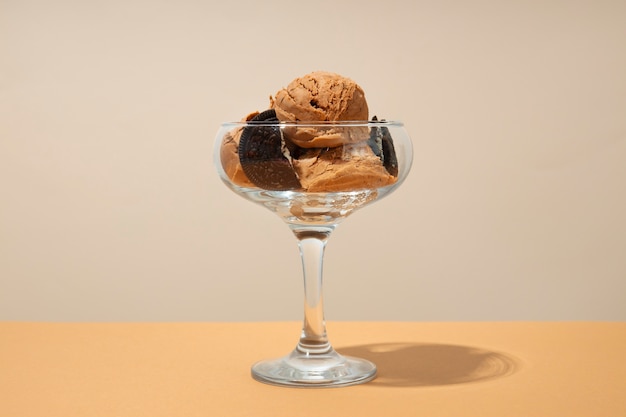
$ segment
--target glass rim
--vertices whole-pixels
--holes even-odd
[[[249,121],[227,122],[220,123],[222,127],[237,127],[260,126],[287,127],[370,127],[387,127],[391,126],[398,127],[404,126],[403,122],[392,120],[340,120],[338,121]]]

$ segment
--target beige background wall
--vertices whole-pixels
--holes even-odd
[[[212,165],[212,143],[218,124],[266,107],[268,97],[296,77],[318,68],[338,72],[355,79],[366,91],[373,114],[404,121],[415,142],[414,168],[403,189],[345,221],[329,242],[326,261],[326,317],[330,320],[626,320],[626,2],[614,0],[548,1],[288,1],[88,1],[0,0],[0,320],[289,320],[301,318],[302,283],[295,239],[276,216],[234,195],[219,182]]]

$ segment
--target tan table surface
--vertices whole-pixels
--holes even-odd
[[[330,339],[339,352],[367,358],[378,364],[378,378],[365,385],[326,389],[282,388],[259,383],[250,378],[250,365],[257,360],[287,354],[295,345],[301,326],[295,322],[259,323],[36,323],[0,322],[0,416],[14,417],[129,416],[408,416],[485,417],[522,416],[527,417],[626,416],[626,322],[496,322],[474,323],[350,322],[327,323]]]

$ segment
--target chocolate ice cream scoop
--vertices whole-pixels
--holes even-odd
[[[394,183],[397,178],[389,173],[367,143],[359,143],[330,148],[312,149],[308,150],[296,160],[293,161],[294,167],[299,176],[303,187],[309,192],[332,192],[347,191],[370,188],[380,188]]]
[[[246,187],[254,187],[254,185],[247,177],[241,166],[239,155],[239,144],[241,135],[243,131],[243,127],[238,127],[225,134],[220,149],[220,161],[225,172],[232,182],[239,186]],[[248,122],[260,113],[256,111],[249,114],[240,121],[242,122]]]
[[[277,92],[272,104],[280,121],[304,121],[309,122],[332,121],[368,121],[368,107],[364,92],[359,85],[350,79],[334,73],[322,71],[316,71],[294,80],[286,87]],[[362,141],[367,133],[358,129],[320,128],[313,126],[295,128],[288,133],[291,140],[300,147],[309,148],[334,147],[344,144]]]

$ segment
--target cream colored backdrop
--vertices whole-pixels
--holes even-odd
[[[137,0],[89,1],[0,0],[0,320],[194,321],[201,320],[300,320],[303,283],[295,239],[277,217],[229,192],[219,181],[212,165],[212,144],[218,124],[267,107],[268,97],[296,77],[317,69],[339,72],[356,80],[365,89],[372,114],[405,122],[415,142],[414,169],[403,187],[386,199],[353,215],[337,230],[327,246],[325,296],[327,320],[626,320],[626,2],[617,0],[479,1],[255,1]]]

